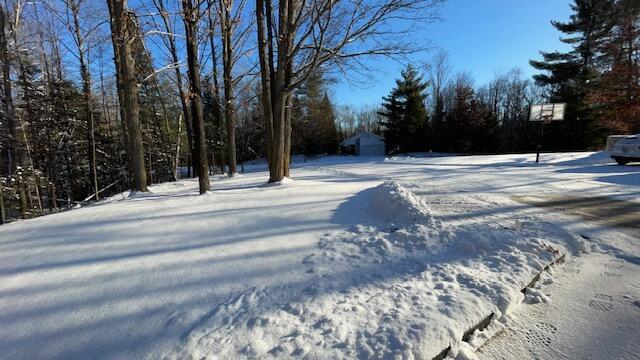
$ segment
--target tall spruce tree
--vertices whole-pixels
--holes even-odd
[[[320,68],[312,73],[303,85],[296,93],[293,100],[292,135],[292,148],[294,153],[303,153],[308,155],[325,154],[335,154],[338,149],[338,137],[333,106],[327,94],[326,85],[328,81],[324,76]]]
[[[402,79],[396,80],[396,86],[388,97],[384,97],[383,110],[379,113],[387,119],[381,123],[385,128],[384,133],[390,152],[401,152],[424,151],[429,149],[428,114],[425,106],[427,83],[413,66],[409,65],[406,69],[401,72]]]
[[[325,92],[323,97],[319,104],[321,127],[321,141],[320,143],[321,153],[334,154],[338,151],[339,145],[339,138],[333,106],[327,93]]]
[[[601,55],[598,59],[597,65],[601,72],[599,77],[588,90],[588,99],[597,110],[602,124],[609,132],[622,133],[635,133],[640,132],[640,0],[618,0],[615,4],[615,10],[612,16],[613,25],[608,35],[598,44]]]
[[[611,22],[614,6],[614,0],[576,0],[571,6],[573,13],[568,22],[551,22],[555,28],[567,36],[560,40],[573,47],[569,52],[542,52],[543,61],[530,60],[530,64],[535,68],[544,72],[533,77],[539,85],[550,87],[549,101],[567,103],[567,110],[564,123],[555,124],[548,134],[553,146],[557,148],[560,144],[568,142],[568,146],[572,149],[582,149],[594,145],[598,140],[596,130],[595,115],[586,100],[587,94],[593,80],[597,78],[596,60],[599,55],[598,48],[611,29]]]

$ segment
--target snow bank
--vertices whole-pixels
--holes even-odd
[[[395,181],[388,180],[373,189],[374,192],[372,206],[372,210],[385,222],[408,224],[417,222],[421,223],[427,220],[432,220],[425,203],[410,191]]]
[[[478,222],[454,226],[437,219],[426,202],[401,183],[386,181],[364,192],[372,221],[338,232],[329,232],[319,241],[315,252],[305,257],[303,262],[314,279],[308,283],[275,288],[254,288],[218,306],[185,336],[186,344],[174,350],[173,357],[212,358],[274,358],[307,357],[319,359],[354,358],[431,358],[450,345],[455,345],[458,356],[471,358],[472,354],[468,347],[450,342],[492,312],[500,321],[525,299],[521,289],[557,255],[553,249],[562,247],[563,237],[546,231],[547,225],[527,218],[508,225],[494,222]]]
[[[525,165],[538,166],[535,163],[536,157],[536,153],[524,153],[521,154],[481,155],[464,155],[458,156],[454,155],[434,157],[430,158],[406,156],[392,156],[384,159],[384,163],[406,163],[440,165],[475,166],[480,165],[521,166]],[[604,164],[613,163],[608,152],[571,152],[569,153],[542,153],[540,156],[540,165],[552,165],[575,166]]]

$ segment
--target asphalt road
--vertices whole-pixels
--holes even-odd
[[[554,195],[528,196],[512,196],[516,201],[537,207],[565,213],[583,218],[587,221],[594,221],[601,225],[607,225],[623,229],[640,239],[640,203],[604,197],[581,197],[566,195]]]

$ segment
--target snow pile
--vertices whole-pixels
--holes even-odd
[[[191,331],[185,334],[186,344],[172,353],[173,358],[275,358],[306,357],[326,359],[343,358],[431,358],[451,344],[452,339],[459,339],[464,332],[492,312],[499,322],[525,299],[521,289],[538,273],[557,256],[556,248],[564,248],[566,234],[548,232],[549,224],[538,223],[532,218],[519,220],[507,226],[495,221],[471,223],[453,226],[435,218],[426,202],[404,186],[394,181],[388,181],[363,192],[370,214],[370,221],[339,232],[326,233],[318,243],[317,251],[305,257],[303,263],[313,278],[311,282],[274,288],[254,288],[217,306],[211,313],[203,317]],[[462,343],[458,355],[470,354]]]
[[[392,181],[386,181],[376,187],[362,192],[368,215],[366,223],[355,225],[345,231],[327,234],[318,242],[318,252],[306,257],[303,262],[311,267],[307,272],[321,274],[338,273],[342,271],[354,271],[354,268],[366,269],[367,276],[375,276],[377,271],[386,271],[388,267],[382,267],[374,264],[394,264],[394,266],[410,267],[420,263],[426,254],[434,253],[445,244],[441,235],[442,224],[431,215],[425,202],[399,183]]]
[[[374,191],[372,209],[382,220],[392,224],[403,224],[422,223],[426,221],[432,221],[432,218],[427,209],[427,205],[409,190],[398,183],[394,181],[387,180],[382,184],[373,189]]]
[[[535,163],[536,157],[536,153],[526,153],[522,154],[490,155],[455,155],[453,154],[430,158],[426,157],[398,156],[385,157],[384,162],[389,164],[396,163],[421,164],[456,166],[476,166],[480,165],[503,166],[539,166]],[[540,165],[552,165],[573,166],[607,164],[612,164],[613,162],[608,152],[573,152],[569,153],[544,153],[540,155]]]

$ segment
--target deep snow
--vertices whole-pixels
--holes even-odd
[[[639,201],[640,168],[612,165],[604,153],[543,154],[543,165],[532,164],[533,154],[437,158],[327,158],[297,165],[292,174],[294,179],[275,186],[265,186],[265,172],[246,173],[239,177],[213,179],[211,194],[196,196],[197,181],[189,180],[154,186],[151,194],[114,196],[97,205],[0,227],[0,349],[6,358],[263,358],[280,357],[337,358],[372,357],[431,358],[490,312],[497,313],[494,331],[509,329],[525,296],[519,290],[560,251],[587,265],[587,257],[603,254],[633,261],[623,280],[638,285],[638,241],[608,235],[613,231],[605,225],[589,223],[586,230],[574,216],[562,216],[518,202],[516,196],[562,194],[607,196],[634,203]],[[452,355],[474,356],[472,350],[485,342],[479,333],[469,345],[453,343]],[[542,287],[528,293],[526,302],[554,303]],[[639,298],[636,290],[626,293],[632,303]],[[627,315],[638,316],[633,306]]]

